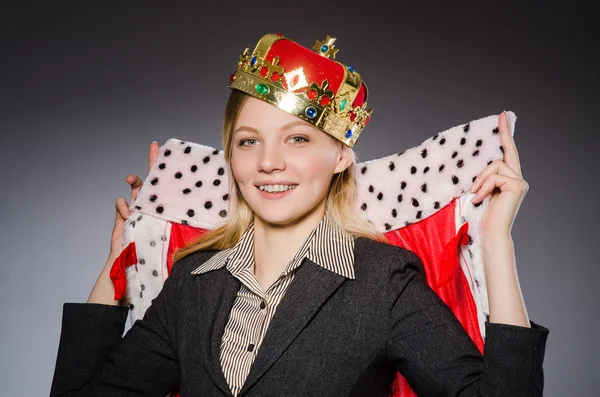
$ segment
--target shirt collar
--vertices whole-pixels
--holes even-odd
[[[303,260],[305,258],[330,271],[350,279],[354,279],[354,238],[338,226],[325,215],[321,221],[308,237],[282,273],[287,274],[299,267]],[[200,274],[226,267],[231,274],[236,275],[254,265],[254,223],[251,223],[238,242],[231,248],[222,250],[194,270],[191,274]]]

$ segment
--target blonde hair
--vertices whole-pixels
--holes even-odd
[[[342,144],[347,155],[351,156],[352,162],[344,171],[334,174],[331,181],[326,204],[326,212],[331,220],[348,233],[354,237],[366,237],[374,240],[385,241],[385,237],[371,224],[356,214],[354,205],[356,193],[355,173],[356,155],[352,149]],[[253,219],[253,212],[241,194],[231,172],[229,166],[229,192],[235,190],[236,199],[229,202],[235,202],[234,207],[230,209],[227,223],[217,228],[208,231],[195,240],[190,241],[183,247],[175,251],[173,255],[174,262],[196,251],[213,249],[220,250],[232,247],[236,244]],[[225,108],[223,127],[222,143],[224,150],[226,163],[230,164],[233,142],[234,127],[243,106],[249,96],[237,90],[232,90]]]

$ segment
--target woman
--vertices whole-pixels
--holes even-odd
[[[418,396],[540,396],[543,388],[542,364],[548,329],[529,321],[517,279],[510,229],[528,186],[521,176],[517,152],[504,113],[498,119],[505,160],[493,162],[474,180],[475,203],[491,194],[491,202],[482,220],[483,246],[491,314],[486,327],[485,357],[481,355],[452,312],[426,284],[422,263],[414,252],[377,241],[381,236],[353,213],[354,184],[352,148],[371,115],[366,108],[366,87],[355,70],[331,60],[337,50],[330,37],[315,46],[316,53],[278,35],[265,35],[252,53],[244,52],[230,81],[231,94],[224,114],[223,145],[237,202],[229,222],[179,252],[171,275],[145,315],[121,340],[127,309],[113,299],[114,291],[108,274],[113,260],[120,252],[124,219],[128,216],[127,202],[119,198],[110,257],[86,304],[66,304],[52,395],[142,395],[163,396],[175,390],[183,395],[284,396],[386,396],[397,371],[404,375]],[[134,199],[142,181],[136,176],[130,176]],[[156,143],[151,145],[150,164],[157,155]],[[88,336],[84,344],[71,341],[81,335]]]

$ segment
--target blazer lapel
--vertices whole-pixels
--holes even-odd
[[[329,297],[342,283],[346,278],[322,267],[305,258],[303,265],[299,267],[295,276],[278,307],[266,333],[265,338],[243,386],[238,395],[241,396],[248,391],[257,380],[262,376],[293,341],[322,305]]]
[[[199,289],[200,322],[199,329],[206,329],[204,336],[204,354],[203,354],[205,365],[209,374],[217,386],[227,395],[232,396],[231,390],[223,373],[220,361],[220,348],[222,336],[224,332],[225,326],[241,284],[237,279],[233,277],[225,267],[197,276],[198,280],[197,285]]]

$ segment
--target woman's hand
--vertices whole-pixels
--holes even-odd
[[[113,284],[110,278],[110,271],[115,260],[120,254],[122,250],[122,244],[125,221],[130,216],[129,205],[123,196],[116,199],[115,207],[116,211],[114,225],[111,238],[109,257],[88,298],[87,303],[93,303],[115,305],[127,304],[127,302],[121,302],[114,299],[115,292]],[[137,174],[129,174],[126,178],[126,182],[131,186],[131,203],[135,200],[142,185],[143,181]],[[150,171],[159,154],[159,150],[158,143],[155,141],[150,144],[148,159],[149,160],[148,169]]]
[[[111,239],[110,252],[110,256],[116,254],[118,256],[123,248],[122,243],[125,220],[129,218],[130,214],[129,205],[123,196],[116,199],[115,207],[116,211],[114,225]],[[136,174],[129,174],[126,178],[126,182],[130,185],[131,193],[130,204],[134,201],[144,181]],[[157,142],[153,141],[150,145],[148,159],[148,171],[149,173],[159,154],[159,147]]]
[[[501,144],[504,155],[503,160],[496,160],[483,170],[473,183],[472,192],[477,192],[473,199],[473,203],[481,202],[486,196],[490,195],[490,203],[482,217],[481,223],[482,241],[482,256],[485,273],[489,305],[489,322],[515,325],[525,327],[531,327],[518,278],[513,241],[511,235],[511,229],[521,203],[529,187],[527,183],[522,177],[517,149],[509,129],[506,113],[504,111],[499,118],[499,131]]]
[[[503,160],[495,160],[478,175],[471,188],[472,192],[477,193],[471,202],[480,203],[486,196],[491,195],[489,204],[481,220],[481,229],[484,236],[494,236],[509,237],[513,223],[521,203],[529,189],[529,185],[522,177],[517,149],[509,128],[506,112],[502,112],[499,117],[499,136],[504,156]]]

